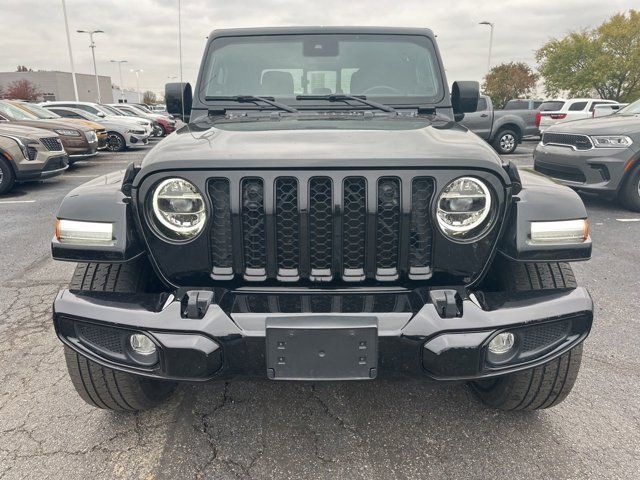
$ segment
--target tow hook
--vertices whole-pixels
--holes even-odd
[[[461,312],[461,305],[462,303],[457,291],[452,289],[445,289],[441,290],[429,290],[429,296],[432,302],[441,318],[454,318],[460,316]]]
[[[183,316],[189,319],[203,319],[214,298],[214,294],[212,291],[204,290],[191,290],[186,292],[182,300],[182,304]]]

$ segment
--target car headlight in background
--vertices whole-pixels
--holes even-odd
[[[492,206],[492,198],[490,190],[484,182],[477,178],[471,177],[461,177],[448,184],[444,189],[438,200],[437,209],[437,221],[444,234],[453,239],[468,239],[479,234],[483,228],[487,225]]]
[[[97,140],[97,136],[95,131],[91,130],[86,132],[86,137],[88,142],[96,142]]]
[[[193,238],[203,229],[206,219],[206,215],[204,199],[195,186],[186,180],[179,178],[170,178],[159,183],[152,194],[152,209],[159,226],[164,233],[171,238],[178,240],[185,240]]]
[[[17,143],[25,158],[29,160],[34,160],[37,156],[37,148],[33,145],[39,145],[36,141],[31,139],[17,136],[3,134],[3,136],[13,139]]]
[[[54,129],[54,132],[58,133],[60,135],[66,136],[77,137],[81,136],[80,132],[75,130],[67,129]]]
[[[596,148],[625,148],[631,146],[633,142],[629,137],[622,135],[599,135],[597,136],[591,136],[592,142]]]

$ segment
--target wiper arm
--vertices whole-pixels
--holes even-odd
[[[292,113],[298,112],[298,110],[283,103],[276,102],[273,97],[266,97],[250,95],[238,95],[234,96],[209,96],[205,97],[205,100],[210,101],[234,101],[240,103],[252,103],[261,102],[266,103],[278,109],[286,111]]]
[[[362,95],[354,96],[356,95],[338,94],[331,94],[327,95],[299,95],[295,98],[298,100],[325,100],[331,102],[339,102],[356,101],[380,110],[388,112],[396,112],[395,109],[387,105],[382,104],[366,99],[366,96]]]

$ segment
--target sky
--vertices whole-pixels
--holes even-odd
[[[477,22],[488,21],[495,24],[491,65],[509,61],[524,62],[536,68],[534,51],[551,38],[562,36],[570,31],[596,27],[612,15],[640,5],[637,0],[523,0],[501,1],[458,0],[237,0],[182,0],[183,80],[194,82],[208,34],[213,30],[232,27],[324,25],[402,26],[431,28],[437,36],[449,83],[455,80],[481,80],[486,73],[490,28]],[[134,90],[137,83],[131,69],[142,69],[141,89],[162,92],[166,83],[179,74],[178,47],[178,0],[66,0],[73,55],[77,73],[93,73],[88,37],[75,31],[101,29],[106,33],[95,35],[98,74],[111,76],[114,83],[119,84],[118,67],[109,60],[128,60],[123,66],[123,85]],[[70,71],[61,0],[0,0],[0,9],[4,31],[0,44],[0,71],[15,71],[18,64],[36,70],[53,70]]]

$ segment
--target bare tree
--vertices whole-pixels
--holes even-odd
[[[28,80],[22,79],[11,82],[7,85],[5,93],[6,98],[23,100],[32,102],[37,100],[41,95],[41,93],[37,86]]]
[[[143,94],[142,101],[143,103],[148,105],[152,105],[157,103],[157,97],[155,93],[151,91],[145,91]]]

